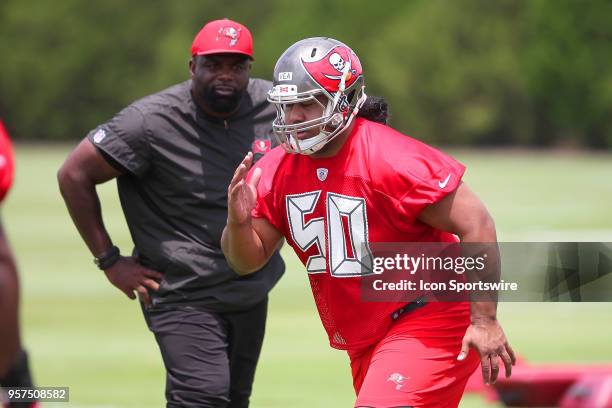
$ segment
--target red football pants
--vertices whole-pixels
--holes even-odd
[[[438,408],[457,407],[459,403],[468,380],[480,363],[478,353],[472,349],[464,361],[456,361],[461,349],[461,341],[470,322],[470,303],[463,303],[431,303],[404,315],[397,320],[384,338],[374,345],[356,350],[349,350],[354,387],[357,394],[356,407],[394,408],[399,407],[433,407]]]

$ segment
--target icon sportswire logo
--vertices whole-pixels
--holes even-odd
[[[442,181],[438,181],[438,184],[441,189],[444,189],[447,185],[451,177],[451,173],[449,173],[447,177]]]

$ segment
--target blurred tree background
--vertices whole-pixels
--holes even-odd
[[[78,0],[1,0],[0,5],[0,114],[14,138],[22,140],[61,140],[82,138],[88,131],[132,101],[188,78],[187,66],[192,38],[207,20],[226,17],[236,19],[251,29],[255,40],[254,76],[270,78],[276,58],[293,42],[309,36],[327,35],[345,42],[357,51],[364,67],[368,93],[385,96],[390,101],[393,126],[410,135],[429,142],[450,145],[510,145],[612,147],[612,2],[605,0],[391,0],[382,2],[313,0],[298,2],[283,0],[236,1],[186,0],[112,0],[89,2]]]

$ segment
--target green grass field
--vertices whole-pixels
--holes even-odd
[[[146,328],[137,304],[112,287],[95,267],[69,218],[57,189],[55,175],[70,146],[36,146],[17,146],[17,177],[15,187],[2,210],[2,218],[18,258],[22,279],[22,316],[24,340],[30,352],[36,380],[40,386],[70,386],[70,407],[163,407],[164,371],[153,337]],[[612,155],[552,154],[523,151],[472,152],[459,150],[455,155],[468,166],[466,181],[484,200],[496,220],[500,241],[612,241],[612,184],[609,178],[612,173]],[[347,357],[344,352],[330,349],[312,301],[305,272],[292,253],[284,251],[289,269],[271,296],[268,330],[252,396],[252,408],[352,407],[353,397]],[[515,350],[532,362],[591,362],[612,361],[612,303],[554,304],[532,303],[507,303],[500,305],[500,319]],[[118,202],[114,182],[100,188],[107,227],[125,253],[132,247]],[[461,407],[487,406],[478,396],[466,395]],[[64,407],[68,404],[46,404],[47,407]]]

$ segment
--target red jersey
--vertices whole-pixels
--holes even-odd
[[[380,302],[365,302],[361,300],[360,278],[368,259],[368,242],[452,242],[457,240],[454,235],[433,228],[416,219],[425,207],[438,201],[458,187],[466,167],[444,153],[400,133],[387,126],[358,118],[353,130],[339,152],[331,158],[314,158],[304,155],[286,153],[281,147],[277,147],[264,156],[255,167],[262,167],[262,177],[258,186],[258,201],[252,216],[265,218],[283,234],[306,267],[317,307],[332,347],[342,349],[361,347],[380,340],[392,324],[391,314],[406,303]]]
[[[10,188],[13,179],[14,163],[12,147],[9,137],[1,121],[0,122],[0,201],[2,201]]]

